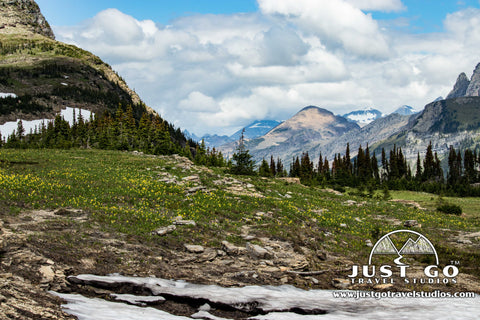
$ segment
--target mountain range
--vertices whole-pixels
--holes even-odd
[[[382,148],[389,150],[395,145],[401,147],[407,159],[412,163],[416,158],[418,153],[423,156],[431,140],[435,152],[442,158],[448,151],[450,146],[461,148],[480,149],[480,63],[475,69],[470,79],[461,73],[447,99],[439,98],[425,106],[421,112],[416,112],[412,107],[403,105],[388,116],[378,116],[379,111],[371,108],[348,113],[343,116],[336,116],[326,109],[310,106],[301,110],[291,118],[264,135],[247,141],[246,145],[257,162],[272,155],[290,163],[293,157],[299,156],[304,152],[309,152],[311,159],[316,158],[321,153],[330,160],[338,153],[344,154],[347,142],[350,146],[351,156],[355,156],[359,147],[369,145],[371,150],[379,154]],[[230,142],[219,148],[226,155],[230,155],[235,151],[236,143]]]
[[[200,137],[196,136],[196,135],[185,130],[184,133],[187,137],[199,142],[203,140],[206,146],[211,148],[238,141],[244,129],[244,139],[253,139],[263,135],[267,133],[281,123],[281,121],[273,120],[256,120],[244,128],[237,131],[233,134],[229,136],[225,135],[207,134]]]
[[[469,79],[464,72],[459,75],[453,88],[446,99],[440,98],[428,104],[418,113],[410,106],[403,106],[387,116],[383,116],[380,111],[370,108],[355,111],[339,116],[326,109],[313,106],[306,107],[284,122],[273,120],[258,120],[245,127],[246,145],[256,161],[274,156],[288,162],[295,157],[308,150],[312,158],[317,157],[320,152],[331,160],[335,154],[344,152],[347,142],[353,156],[360,145],[369,146],[378,153],[382,148],[389,149],[395,145],[402,148],[408,160],[416,159],[417,153],[423,154],[430,140],[440,157],[446,153],[449,147],[480,149],[480,64],[478,64]],[[0,53],[2,57],[0,64],[0,124],[18,120],[51,119],[66,107],[86,109],[95,114],[115,113],[119,105],[131,105],[135,117],[138,121],[144,112],[155,114],[111,67],[96,56],[75,46],[56,41],[52,30],[34,0],[4,1],[0,13]],[[190,135],[195,140],[205,139],[207,146],[218,147],[227,156],[234,152],[241,130],[230,136],[207,135],[200,138]]]

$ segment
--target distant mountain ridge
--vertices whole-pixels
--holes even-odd
[[[245,139],[253,139],[261,136],[267,133],[281,123],[281,121],[273,120],[256,120],[244,128],[237,131],[233,134],[229,136],[225,135],[207,134],[201,137],[196,136],[196,135],[185,130],[184,133],[195,141],[199,142],[203,140],[206,146],[211,148],[213,147],[217,148],[220,146],[233,142],[238,141],[241,135],[243,129],[245,129],[244,136]]]
[[[246,146],[250,151],[256,161],[261,161],[262,158],[268,158],[272,155],[290,163],[292,155],[297,155],[312,148],[319,143],[323,145],[331,141],[335,138],[351,130],[360,128],[357,124],[352,122],[325,109],[314,106],[309,106],[302,109],[289,119],[280,124],[263,136],[247,141]],[[220,149],[224,155],[232,155],[236,146],[236,141],[222,146],[221,145]]]
[[[413,107],[407,105],[403,105],[392,112],[392,114],[407,115],[412,115],[417,113],[420,111],[416,111]]]

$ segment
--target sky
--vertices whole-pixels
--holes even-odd
[[[115,69],[147,104],[176,126],[197,134],[230,134],[258,119],[286,120],[305,106],[315,105],[339,114],[370,107],[389,113],[402,105],[409,105],[419,110],[440,96],[447,96],[460,72],[465,72],[469,78],[480,59],[480,0],[414,0],[208,0],[141,0],[137,1],[111,0],[36,0],[59,40],[76,45],[96,54]]]

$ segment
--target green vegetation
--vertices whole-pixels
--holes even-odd
[[[308,152],[302,154],[300,160],[297,156],[290,166],[290,177],[299,177],[303,184],[314,186],[318,185],[331,186],[340,191],[347,187],[359,188],[361,194],[367,188],[369,196],[373,196],[375,189],[384,189],[422,191],[441,194],[464,196],[480,196],[480,154],[475,150],[465,149],[463,154],[451,147],[448,159],[448,166],[447,179],[444,178],[444,174],[439,157],[433,150],[431,141],[427,148],[425,156],[422,162],[419,153],[417,157],[416,170],[414,175],[401,149],[394,145],[387,158],[387,152],[382,148],[380,161],[378,161],[375,152],[370,153],[368,145],[365,150],[360,146],[356,157],[352,160],[350,156],[349,144],[347,144],[345,155],[336,154],[333,160],[331,170],[328,160],[320,154],[317,166],[310,160]]]
[[[466,211],[466,216],[447,215],[440,212],[422,210],[377,198],[373,199],[347,195],[339,196],[318,188],[286,183],[282,180],[257,177],[235,176],[242,184],[252,184],[251,191],[239,194],[218,181],[231,177],[225,175],[226,168],[194,167],[188,171],[175,162],[173,157],[151,156],[118,151],[74,149],[67,150],[49,149],[0,149],[0,215],[17,214],[19,207],[23,210],[68,207],[82,209],[89,214],[89,220],[81,225],[81,230],[87,230],[92,223],[109,232],[119,232],[144,241],[153,241],[176,247],[186,242],[217,246],[224,239],[238,243],[246,242],[240,236],[242,226],[249,225],[256,235],[289,241],[295,245],[325,250],[362,262],[367,259],[370,248],[365,245],[365,239],[378,240],[371,235],[380,236],[399,227],[391,221],[417,220],[422,226],[421,232],[431,240],[442,254],[442,263],[446,263],[450,258],[462,261],[463,272],[478,273],[477,262],[480,256],[466,249],[452,247],[449,243],[454,235],[463,232],[479,231],[480,223],[478,213],[470,214],[474,202],[479,209],[479,199],[471,199],[472,207]],[[169,225],[176,216],[194,220],[198,226],[181,228],[164,237],[152,236],[151,232],[159,227]],[[184,177],[197,174],[201,183],[209,191],[192,193],[187,192],[194,184]],[[186,181],[181,184],[165,182],[164,175],[171,175],[178,181]],[[427,197],[437,198],[432,195],[418,194]],[[394,198],[398,197],[398,192],[392,192]],[[269,214],[256,215],[257,211]]]
[[[462,214],[462,210],[460,206],[452,204],[443,204],[437,207],[437,211],[439,211],[448,214],[460,215]]]

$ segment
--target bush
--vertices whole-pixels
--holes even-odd
[[[452,204],[443,204],[437,207],[437,211],[439,211],[448,214],[461,215],[462,213],[462,209],[460,206]]]

